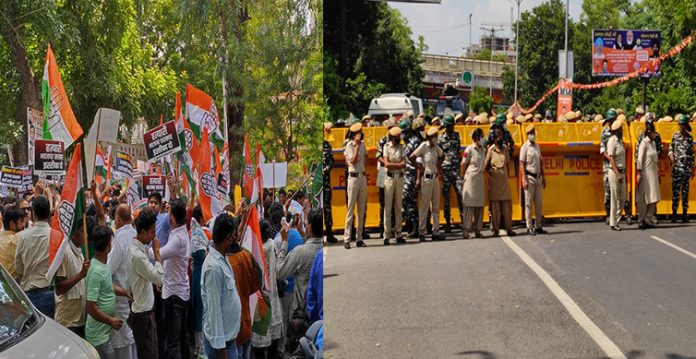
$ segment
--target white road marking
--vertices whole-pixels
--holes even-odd
[[[671,243],[665,240],[653,235],[651,238],[672,248],[682,253],[695,259],[696,259],[696,254],[684,249],[681,247]]]
[[[582,310],[578,305],[560,286],[555,280],[524,251],[507,236],[502,236],[503,241],[516,253],[520,258],[542,281],[555,296],[578,323],[599,346],[609,358],[621,358],[626,359],[626,357],[616,344],[607,337],[604,333]]]

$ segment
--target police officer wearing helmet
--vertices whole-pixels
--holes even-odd
[[[347,193],[347,209],[344,240],[346,249],[350,249],[350,230],[353,225],[355,209],[357,209],[356,243],[358,247],[362,247],[366,246],[363,240],[363,234],[365,223],[365,218],[367,194],[367,186],[365,170],[365,164],[367,155],[367,151],[363,141],[362,123],[356,123],[350,126],[350,139],[346,145],[344,151],[345,160],[348,168]]]
[[[444,121],[445,131],[438,139],[438,144],[444,153],[445,156],[442,165],[443,185],[442,190],[445,221],[445,233],[449,233],[451,223],[450,200],[450,190],[452,186],[454,187],[460,215],[463,213],[463,207],[461,189],[460,165],[461,157],[461,142],[459,133],[454,130],[455,121],[453,115],[446,115]]]
[[[443,236],[439,235],[439,216],[440,186],[439,179],[442,175],[441,165],[444,159],[444,154],[441,148],[437,144],[438,127],[431,127],[427,133],[426,141],[422,142],[409,156],[411,161],[416,162],[416,158],[420,158],[422,163],[418,165],[418,172],[417,185],[421,185],[421,199],[419,211],[419,237],[421,242],[425,241],[425,237],[427,230],[427,217],[429,210],[432,214],[433,219],[432,228],[432,241],[444,240]]]
[[[380,221],[379,225],[380,231],[380,238],[382,238],[384,231],[384,199],[385,201],[384,192],[384,184],[378,182],[379,192],[380,214]],[[386,171],[381,163],[380,159],[383,155],[384,146],[389,140],[389,135],[388,133],[380,139],[377,145],[377,149],[376,156],[377,161],[378,173]],[[396,126],[396,120],[391,116],[386,120],[384,121],[382,125],[387,128],[387,132],[388,130]]]
[[[382,213],[384,220],[384,245],[390,245],[390,239],[396,238],[397,244],[402,244],[406,242],[402,235],[402,208],[404,184],[404,174],[403,170],[406,166],[405,158],[404,147],[401,143],[401,136],[402,132],[400,127],[394,126],[389,129],[388,135],[389,141],[383,146],[382,153],[378,160],[387,172],[384,184],[384,209]]]
[[[672,224],[676,221],[680,193],[682,201],[682,223],[688,223],[688,209],[689,187],[690,181],[694,179],[694,158],[693,139],[690,133],[691,129],[687,115],[681,115],[678,119],[679,127],[679,131],[673,135],[669,150],[669,156],[672,167]]]
[[[410,129],[404,133],[405,146],[406,166],[404,181],[403,204],[403,214],[410,229],[408,237],[413,238],[418,237],[418,227],[419,229],[418,219],[417,200],[419,188],[417,178],[417,168],[415,158],[412,159],[410,155],[420,146],[424,138],[422,131],[425,125],[424,121],[419,118],[411,122],[409,121],[405,123],[402,120],[402,125],[410,125]],[[405,129],[402,127],[402,131]]]

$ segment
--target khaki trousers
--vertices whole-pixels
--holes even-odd
[[[510,232],[512,229],[512,204],[511,200],[507,200],[503,201],[491,201],[491,220],[492,228],[495,232],[501,229],[501,216],[502,218],[502,224],[505,230]]]
[[[353,226],[354,214],[357,204],[357,210],[358,214],[357,218],[358,222],[356,228],[356,241],[362,241],[365,222],[365,218],[367,195],[367,185],[366,178],[364,175],[361,177],[349,177],[347,184],[347,202],[348,200],[346,219],[344,230],[344,240],[347,244],[350,240],[350,231]]]
[[[419,231],[420,235],[425,235],[427,231],[427,222],[428,210],[430,209],[432,216],[432,234],[435,235],[439,234],[439,219],[440,197],[440,184],[436,175],[435,177],[428,179],[422,176],[421,193],[421,201],[419,207]]]
[[[384,210],[383,214],[385,233],[384,231],[385,239],[389,239],[401,236],[402,228],[402,208],[404,181],[403,177],[401,175],[395,178],[386,176],[384,186]],[[395,215],[394,214],[395,223],[392,223],[392,209]]]
[[[619,221],[624,203],[626,199],[626,181],[625,177],[620,183],[613,170],[610,170],[608,176],[610,188],[610,226],[616,226]]]
[[[525,191],[525,209],[526,225],[528,229],[533,228],[532,217],[532,205],[534,205],[536,222],[535,227],[540,229],[542,226],[542,218],[543,214],[542,199],[543,186],[541,180],[531,176],[527,176],[528,187]]]
[[[463,217],[462,221],[463,225],[463,231],[468,232],[474,231],[479,233],[482,229],[483,207],[472,207],[466,206],[464,209]]]

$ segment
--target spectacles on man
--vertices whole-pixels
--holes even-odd
[[[31,214],[32,210],[31,207],[21,207],[22,210],[27,214]]]

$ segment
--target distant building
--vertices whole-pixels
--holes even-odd
[[[466,57],[473,57],[480,54],[485,49],[492,49],[492,53],[494,56],[501,55],[506,57],[509,62],[515,62],[515,52],[512,41],[507,37],[500,37],[496,36],[492,37],[488,36],[481,36],[479,44],[472,44],[467,50]]]

